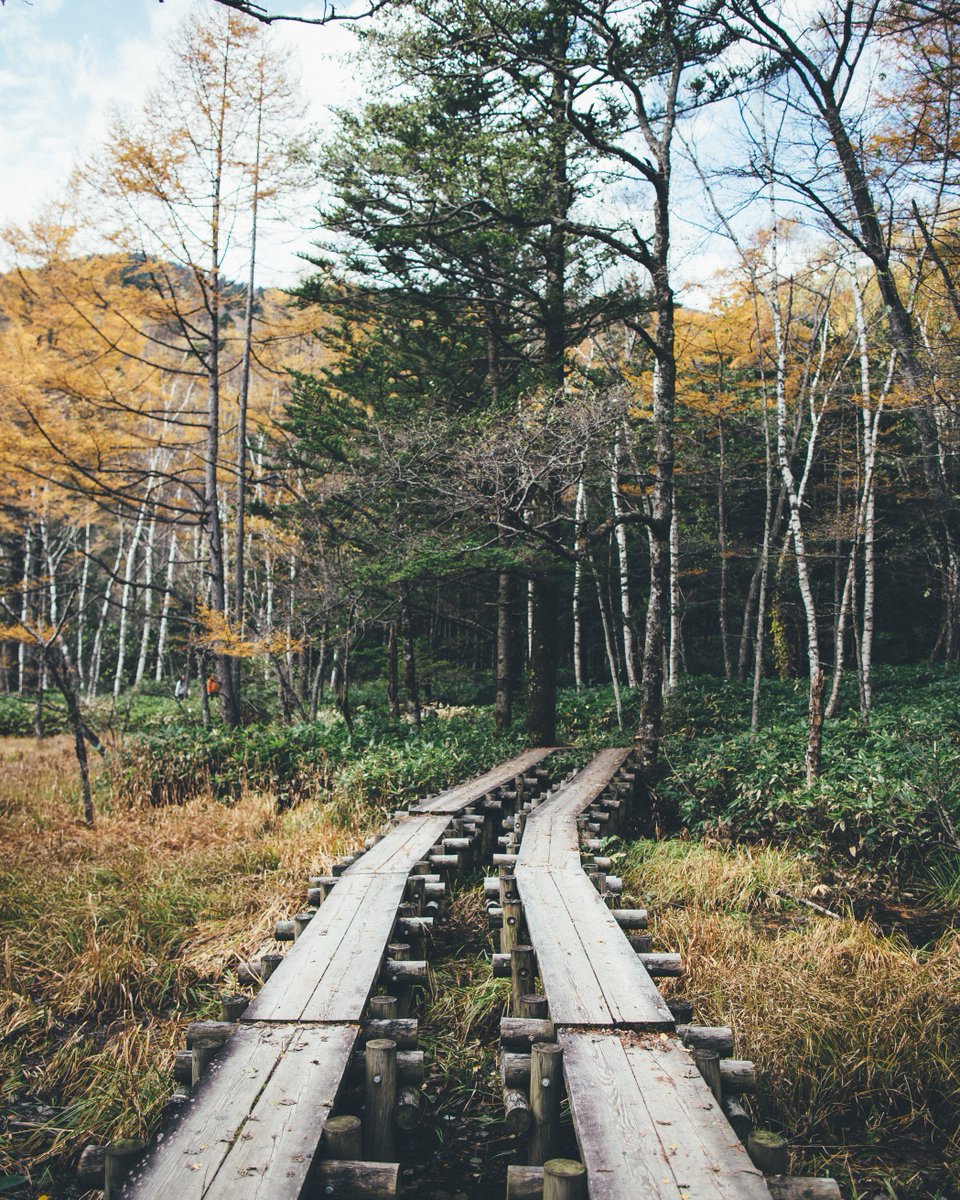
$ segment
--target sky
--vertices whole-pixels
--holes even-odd
[[[95,152],[105,138],[113,111],[132,118],[153,86],[167,53],[167,41],[190,12],[217,7],[209,0],[19,0],[8,0],[0,10],[0,228],[29,223],[57,196],[76,163]],[[311,122],[322,128],[330,122],[330,107],[358,98],[349,55],[354,41],[347,26],[315,27],[294,24],[274,26],[273,37],[288,48],[292,68],[300,75]],[[261,257],[261,280],[281,286],[290,284],[303,268],[296,253],[309,247],[310,235],[305,225],[283,233],[275,228],[266,240]],[[287,0],[283,12],[306,12],[317,6],[309,0]]]
[[[165,60],[169,38],[191,11],[218,8],[211,0],[17,0],[6,0],[0,13],[0,227],[27,224],[57,197],[75,164],[95,152],[105,138],[113,111],[133,119]],[[272,34],[288,50],[290,67],[300,75],[309,118],[321,133],[331,125],[330,108],[361,100],[351,26],[274,25]],[[702,203],[691,206],[678,186],[675,269],[683,300],[702,305],[709,299],[704,284],[731,261],[731,249],[716,239],[704,238]],[[289,287],[306,268],[298,256],[320,234],[311,230],[312,204],[300,205],[301,221],[265,228],[259,254],[258,279],[263,283]],[[292,14],[317,12],[317,0],[285,0],[281,11]],[[0,269],[9,265],[0,247]]]

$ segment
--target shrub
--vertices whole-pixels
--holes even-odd
[[[749,687],[718,680],[686,681],[669,702],[669,733],[664,746],[665,776],[656,788],[659,800],[673,805],[684,823],[695,831],[715,830],[731,837],[791,844],[834,864],[865,865],[902,878],[957,857],[952,827],[960,823],[960,702],[955,673],[889,668],[877,674],[876,705],[869,731],[852,711],[825,726],[822,775],[810,789],[805,786],[803,761],[806,741],[805,688],[801,683],[767,684],[763,692],[763,723],[755,739],[744,729],[749,713]]]

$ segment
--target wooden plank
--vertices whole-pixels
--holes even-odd
[[[528,866],[517,870],[517,884],[554,1024],[576,1025],[619,1025],[640,1030],[668,1030],[674,1027],[673,1015],[598,893],[582,871],[558,872]]]
[[[605,1033],[576,1034],[560,1030],[557,1038],[563,1050],[566,1086],[581,1160],[587,1168],[590,1200],[686,1200],[672,1175],[655,1128],[650,1127],[648,1112],[637,1093],[637,1085],[618,1036]]]
[[[557,1038],[564,1051],[564,1071],[581,1157],[587,1167],[591,1200],[722,1200],[770,1200],[769,1190],[726,1120],[685,1050],[674,1040],[655,1035],[636,1035],[599,1032],[585,1033],[561,1030]]]
[[[124,1200],[168,1200],[173,1195],[179,1200],[201,1200],[223,1162],[240,1128],[246,1121],[294,1031],[286,1026],[241,1026],[208,1067],[198,1087],[171,1129],[152,1148],[143,1164],[127,1182],[121,1194]]]
[[[516,876],[523,907],[524,917],[536,955],[544,992],[548,998],[551,1017],[555,1024],[592,1025],[614,1025],[614,1017],[588,957],[584,953],[561,893],[562,882],[549,873],[536,873],[529,870]]]
[[[423,816],[406,818],[384,836],[377,844],[364,854],[344,872],[342,878],[376,873],[393,872],[409,873],[412,868],[442,836],[450,821],[441,814],[436,816]]]
[[[533,769],[553,752],[555,748],[538,748],[524,752],[512,759],[500,764],[485,774],[465,782],[434,797],[411,806],[411,811],[417,813],[456,813],[480,799],[487,793],[507,784],[515,777]]]
[[[631,748],[613,748],[598,752],[594,757],[573,779],[558,790],[550,799],[539,806],[531,813],[530,820],[548,818],[552,820],[559,816],[575,817],[599,796],[632,752]]]
[[[231,1148],[203,1200],[298,1200],[304,1190],[322,1133],[348,1067],[359,1030],[357,1026],[313,1027],[298,1029],[287,1046],[247,1122]]]
[[[579,870],[573,878],[564,877],[560,892],[569,916],[571,926],[596,977],[615,1024],[637,1030],[673,1030],[675,1023],[674,1018],[655,983],[630,945],[629,941],[587,876]]]
[[[525,918],[536,952],[553,1019],[556,1024],[617,1025],[638,1029],[672,1029],[675,1022],[663,998],[593,885],[581,869],[576,824],[577,815],[599,795],[630,754],[629,748],[601,751],[576,778],[528,816],[517,862],[516,875]]]
[[[350,1021],[359,1020],[376,983],[406,886],[406,875],[369,876],[372,884],[365,901],[359,908],[349,930],[326,966],[302,1014],[301,1019],[315,1021]]]
[[[762,1174],[751,1162],[745,1148],[727,1120],[697,1068],[690,1053],[678,1041],[646,1039],[646,1045],[626,1044],[625,1052],[642,1098],[655,1125],[679,1186],[698,1196],[716,1196],[725,1200],[769,1200],[770,1194]]]
[[[343,876],[286,957],[242,1015],[244,1021],[299,1021],[309,1009],[314,1020],[358,1021],[376,978],[405,888],[406,874]],[[326,990],[330,996],[329,1003],[322,1000]]]

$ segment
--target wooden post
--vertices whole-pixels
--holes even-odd
[[[722,1088],[720,1072],[719,1055],[715,1050],[696,1048],[693,1053],[695,1063],[701,1075],[705,1080],[718,1103],[721,1099],[721,1092]]]
[[[410,985],[398,980],[396,985],[397,1003],[397,1015],[402,1018],[408,1017],[412,1009],[412,989]],[[406,962],[412,960],[411,947],[408,943],[393,942],[388,944],[387,951],[388,957],[395,962]]]
[[[369,1200],[392,1200],[399,1195],[399,1164],[338,1160],[327,1160],[316,1163],[316,1189],[313,1195]]]
[[[300,937],[305,931],[314,914],[313,910],[305,910],[298,913],[293,916],[294,933],[295,939]]]
[[[721,1107],[727,1119],[740,1140],[745,1143],[752,1127],[752,1119],[746,1110],[738,1101],[731,1097],[723,1097]]]
[[[518,1010],[515,1015],[519,1017],[537,1019],[548,1019],[548,1003],[547,996],[531,993],[521,995],[518,999]]]
[[[388,1039],[375,1039],[367,1043],[365,1054],[365,1104],[363,1128],[365,1157],[374,1162],[394,1162],[395,1154],[393,1121],[397,1095],[396,1062],[397,1050],[396,1043]]]
[[[528,1097],[523,1090],[504,1086],[503,1091],[503,1101],[505,1116],[505,1123],[510,1133],[517,1134],[527,1133],[531,1127],[532,1117]]]
[[[98,1188],[102,1189],[104,1178],[104,1166],[106,1146],[91,1144],[86,1146],[82,1152],[78,1161],[76,1173],[77,1181],[86,1189]]]
[[[689,1024],[692,1020],[692,1002],[685,999],[672,997],[667,1000],[667,1006],[674,1018],[676,1024]]]
[[[145,1148],[145,1142],[135,1139],[122,1139],[109,1144],[106,1148],[104,1156],[104,1192],[105,1200],[118,1200],[125,1181]]]
[[[510,903],[518,903],[520,898],[515,875],[509,873],[500,875],[498,880],[499,902],[501,906]]]
[[[329,1117],[323,1130],[322,1141],[325,1158],[339,1160],[358,1160],[362,1158],[362,1132],[360,1118],[350,1115]]]
[[[512,987],[511,1008],[513,1015],[520,1015],[519,1009],[520,997],[531,993],[536,973],[536,963],[534,950],[531,945],[514,945],[511,955],[511,969]]]
[[[561,1158],[554,1158],[544,1162],[543,1185],[543,1200],[587,1200],[587,1172],[585,1166],[579,1161]]]
[[[367,1014],[371,1019],[382,1020],[395,1020],[398,1015],[398,1003],[396,997],[389,995],[376,995],[370,997],[367,1004]]]
[[[226,1022],[237,1022],[249,1003],[248,998],[240,994],[223,994],[221,998],[221,1012],[222,1020]]]
[[[422,1093],[419,1087],[408,1085],[398,1089],[395,1117],[397,1127],[405,1131],[410,1131],[419,1125],[421,1119],[422,1099]]]
[[[766,1174],[785,1174],[788,1167],[788,1149],[786,1140],[774,1132],[766,1130],[754,1130],[749,1136],[746,1143],[749,1156],[754,1165]]]
[[[530,1100],[532,1119],[528,1158],[532,1165],[543,1165],[554,1153],[559,1128],[563,1073],[562,1069],[563,1053],[561,1047],[554,1043],[536,1043],[531,1049]]]
[[[522,905],[518,903],[504,903],[502,907],[502,922],[500,934],[500,950],[505,953],[511,952],[518,942],[522,910]]]

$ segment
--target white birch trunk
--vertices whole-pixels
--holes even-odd
[[[24,563],[20,612],[20,620],[22,625],[26,626],[29,619],[30,611],[29,600],[32,569],[33,531],[32,525],[28,525],[24,536]],[[25,689],[27,654],[27,646],[25,642],[20,642],[18,649],[18,690],[21,694]]]
[[[576,691],[583,688],[582,652],[582,627],[580,606],[583,564],[579,553],[575,563],[572,609],[573,613],[573,660]],[[582,473],[577,488],[575,507],[575,544],[578,551],[583,538],[586,504],[584,483]]]
[[[105,588],[97,629],[94,640],[87,689],[88,697],[92,699],[96,695],[101,671],[103,637],[112,598],[114,583],[122,561],[124,548],[123,527],[121,522],[119,529],[119,538],[116,558]]]
[[[670,607],[670,634],[667,679],[667,690],[672,690],[676,685],[682,669],[681,626],[681,600],[678,571],[679,543],[677,511],[674,504],[671,520],[669,541]]]
[[[163,599],[161,609],[158,636],[155,671],[154,677],[156,682],[161,682],[163,677],[163,659],[168,633],[170,607],[172,602],[175,573],[178,534],[175,528],[171,533],[168,551]]]
[[[135,686],[139,688],[145,674],[153,621],[154,596],[153,591],[153,563],[157,524],[155,510],[154,517],[149,524],[144,557],[144,616],[140,647],[135,677]]]
[[[86,676],[84,658],[84,646],[87,615],[86,611],[87,595],[89,586],[90,544],[91,522],[85,523],[84,532],[83,563],[78,593],[77,614],[77,629],[75,649],[76,665],[80,691],[82,692],[85,686]]]
[[[145,500],[140,506],[134,530],[125,560],[123,585],[121,593],[117,659],[113,687],[114,699],[119,696],[122,685],[127,632],[129,620],[130,596],[132,589],[136,553],[142,536],[147,505]]]
[[[613,514],[617,522],[615,527],[618,552],[620,605],[622,618],[622,632],[624,655],[628,686],[635,690],[638,686],[635,646],[631,618],[631,601],[629,587],[629,563],[626,525],[621,523],[622,507],[619,486],[619,477],[621,450],[621,428],[615,433],[610,483]]]

